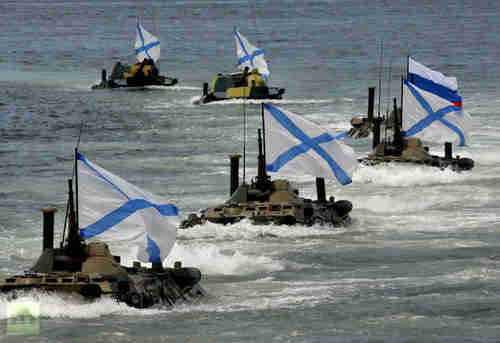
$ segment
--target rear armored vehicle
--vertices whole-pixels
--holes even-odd
[[[376,165],[382,163],[409,163],[441,168],[449,168],[454,171],[460,171],[471,170],[474,166],[474,162],[472,159],[458,156],[453,157],[452,150],[452,143],[448,142],[444,144],[445,150],[444,156],[430,154],[429,148],[425,146],[419,138],[415,137],[408,137],[405,132],[401,129],[402,125],[401,111],[396,104],[396,99],[394,99],[394,107],[389,118],[373,117],[373,102],[369,107],[369,114],[368,118],[364,123],[364,130],[369,128],[372,132],[372,145],[373,151],[365,157],[359,160],[366,165]],[[386,130],[392,130],[392,137],[386,134],[385,137],[381,137],[382,125],[383,122]],[[373,96],[374,88],[369,88],[370,94],[369,99],[373,100]]]
[[[126,63],[116,62],[109,76],[104,68],[101,73],[101,82],[91,87],[93,89],[112,89],[121,88],[126,89],[131,88],[135,89],[150,86],[171,86],[177,84],[177,79],[161,75],[157,63],[160,57],[160,43],[158,38],[146,31],[139,22],[136,25],[136,38],[135,47],[136,63],[131,65]]]
[[[114,65],[111,75],[108,78],[106,69],[102,70],[100,83],[92,86],[92,89],[99,89],[134,88],[134,89],[147,87],[148,86],[172,86],[177,84],[177,79],[164,76],[159,74],[159,71],[153,60],[143,60],[142,62],[131,65],[125,64],[118,62]]]

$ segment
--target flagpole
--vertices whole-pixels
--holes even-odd
[[[410,55],[407,55],[407,78],[408,80],[409,70],[409,61]]]
[[[75,186],[76,202],[75,200],[76,208],[76,220],[77,228],[79,228],[79,213],[78,192],[78,166],[77,162],[78,158],[78,150],[80,142],[83,129],[85,122],[82,120],[78,137],[75,149],[74,163],[75,181]]]
[[[76,207],[76,225],[78,229],[79,227],[79,211],[78,192],[78,188],[79,190],[78,183],[78,166],[77,162],[78,158],[78,148],[75,148],[74,166],[75,170],[75,177],[74,175],[75,181],[75,193],[76,197],[75,201]]]
[[[244,133],[243,142],[243,184],[247,183],[246,182],[246,103],[244,103],[242,104],[243,108],[243,129]]]
[[[390,61],[389,65],[388,80],[388,89],[387,93],[388,97],[387,101],[388,101],[387,107],[387,111],[389,114],[390,109],[391,91],[391,82],[392,64],[392,55]]]
[[[262,123],[263,141],[263,146],[264,154],[263,152],[264,157],[264,161],[266,161],[266,134],[265,129],[264,112],[264,103],[261,103],[261,111]]]
[[[401,119],[401,128],[403,128],[403,111],[404,103],[403,105],[404,89],[404,75],[402,75],[401,78]],[[408,80],[409,72],[409,60],[410,56],[408,54],[407,57],[406,80]]]
[[[401,79],[401,112],[400,123],[402,129],[403,127],[403,93],[404,81],[404,77],[402,74]]]

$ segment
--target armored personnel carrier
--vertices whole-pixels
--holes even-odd
[[[105,68],[102,71],[102,78],[99,84],[92,86],[92,89],[136,88],[142,88],[148,86],[170,86],[177,83],[177,79],[160,75],[158,67],[155,63],[160,59],[160,42],[158,38],[146,30],[138,21],[136,25],[136,38],[134,51],[136,56],[137,63],[130,65],[117,62],[114,67],[108,80]]]
[[[354,138],[361,138],[368,137],[370,132],[372,133],[372,147],[373,151],[364,158],[359,159],[360,162],[367,165],[376,165],[382,163],[398,162],[425,165],[444,169],[449,167],[454,171],[460,171],[469,170],[474,167],[474,161],[469,158],[463,158],[459,156],[452,157],[452,143],[445,143],[445,156],[430,155],[428,147],[424,146],[421,140],[415,137],[406,137],[405,133],[402,129],[402,112],[401,107],[397,107],[396,99],[394,99],[393,109],[387,118],[379,116],[374,117],[374,97],[375,87],[369,87],[368,106],[368,116],[363,118],[357,116],[351,120],[352,127],[348,134]],[[382,124],[386,131],[392,130],[392,137],[386,135],[382,140],[381,136]]]
[[[177,84],[178,80],[174,78],[167,77],[159,74],[159,72],[154,63],[153,60],[146,59],[141,62],[132,65],[124,64],[117,62],[113,68],[112,73],[108,79],[106,69],[103,69],[101,73],[101,82],[91,87],[93,89],[137,88],[142,88],[148,86],[171,86]]]
[[[203,93],[198,103],[203,104],[211,102],[232,99],[282,99],[285,89],[283,88],[269,87],[263,82],[256,84],[252,84],[251,75],[245,75],[242,71],[230,74],[224,74],[220,73],[213,79],[210,89],[208,83],[203,83]]]
[[[266,171],[265,157],[262,151],[261,129],[258,129],[258,145],[259,149],[258,160],[258,175],[250,184],[244,183],[239,186],[239,161],[240,155],[230,155],[231,172],[230,177],[230,199],[224,203],[204,210],[199,214],[191,214],[180,225],[184,229],[209,222],[224,224],[232,224],[248,217],[255,224],[268,224],[268,223],[289,225],[298,224],[309,226],[316,224],[332,225],[336,227],[350,223],[351,218],[349,214],[352,209],[352,202],[345,200],[336,201],[334,197],[326,198],[324,178],[316,178],[317,194],[317,200],[300,197],[297,189],[287,180],[280,179],[272,181]]]
[[[65,241],[64,236],[59,248],[53,247],[54,219],[55,209],[42,209],[43,215],[43,251],[37,261],[31,269],[19,275],[15,275],[0,281],[0,292],[10,294],[14,296],[20,291],[31,290],[40,290],[59,293],[76,293],[90,299],[98,298],[107,295],[134,308],[146,308],[154,305],[169,306],[182,302],[193,302],[207,294],[199,284],[201,277],[200,271],[195,268],[183,268],[179,262],[175,262],[175,268],[163,268],[162,263],[153,263],[151,267],[141,266],[140,262],[135,262],[131,268],[120,265],[120,257],[112,255],[106,243],[100,242],[91,242],[87,243],[79,236],[73,203],[73,194],[70,181],[70,186],[67,217],[68,223],[68,234]]]
[[[380,163],[399,162],[425,165],[444,169],[449,167],[454,171],[458,171],[471,170],[474,166],[474,161],[469,158],[463,158],[459,156],[452,157],[452,143],[449,142],[445,143],[445,156],[430,155],[428,147],[424,146],[419,138],[413,137],[406,137],[401,128],[401,112],[396,103],[396,99],[394,99],[394,107],[390,119],[392,124],[386,119],[386,128],[391,128],[393,133],[393,137],[387,137],[381,140],[381,122],[385,120],[382,118],[373,118],[372,124],[373,132],[372,151],[367,157],[360,159],[360,162],[369,165],[375,165]]]

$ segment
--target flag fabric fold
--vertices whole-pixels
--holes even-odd
[[[167,257],[174,245],[176,238],[178,223],[178,210],[176,206],[153,194],[146,192],[104,169],[86,159],[82,154],[78,153],[77,158],[78,168],[78,193],[80,236],[85,239],[95,237],[111,243],[116,243],[121,245],[134,246],[138,248],[137,258],[144,262],[151,262],[160,263]]]
[[[284,168],[304,172],[317,177],[334,178],[341,184],[345,185],[352,182],[352,173],[358,164],[353,150],[338,141],[345,137],[345,133],[333,136],[315,124],[293,113],[268,104],[264,104],[264,121],[265,127],[267,171],[272,172],[277,172]]]
[[[258,68],[260,74],[263,78],[267,78],[270,73],[266,62],[264,58],[264,49],[259,49],[251,44],[242,34],[235,30],[234,35],[235,35],[236,49],[238,60],[237,64],[239,69],[243,70],[245,67],[249,67],[250,71],[255,68]]]

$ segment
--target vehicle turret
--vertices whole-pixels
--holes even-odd
[[[455,171],[469,170],[474,167],[474,162],[471,158],[452,157],[452,143],[448,142],[444,143],[445,149],[445,157],[429,154],[429,148],[425,146],[419,138],[415,137],[407,137],[405,133],[402,129],[402,108],[398,107],[396,98],[393,99],[393,108],[390,114],[386,117],[373,117],[374,99],[375,87],[369,87],[368,118],[355,118],[351,121],[354,122],[350,134],[355,137],[365,137],[372,133],[372,152],[366,157],[360,159],[360,162],[369,165],[374,165],[382,163],[402,162],[437,167],[444,169],[448,167]],[[391,129],[392,135],[385,135],[382,139],[382,124],[386,132]]]
[[[172,306],[176,303],[197,301],[206,294],[199,284],[201,273],[197,268],[183,268],[180,262],[176,262],[174,268],[164,268],[161,263],[152,263],[152,267],[147,267],[138,262],[134,262],[133,266],[129,267],[120,265],[121,258],[112,254],[107,244],[103,242],[85,242],[78,233],[77,217],[73,202],[72,180],[69,183],[69,198],[67,208],[68,233],[65,240],[64,235],[60,247],[54,248],[54,216],[56,212],[56,208],[46,208],[40,209],[43,215],[42,236],[42,253],[30,270],[20,275],[16,275],[0,281],[0,293],[15,294],[19,291],[34,290],[41,290],[58,293],[76,293],[90,299],[98,298],[104,295],[110,296],[133,307],[142,308],[158,305]]]
[[[258,134],[258,154],[257,158],[258,166],[257,176],[249,184],[245,182],[238,186],[239,174],[239,161],[240,155],[230,155],[231,174],[230,179],[230,197],[225,203],[202,210],[200,214],[191,214],[181,224],[181,228],[188,228],[210,222],[224,224],[232,224],[247,218],[254,224],[284,224],[288,225],[299,224],[308,226],[318,224],[337,226],[348,224],[350,220],[349,214],[352,209],[351,201],[343,200],[336,201],[332,195],[327,201],[324,178],[316,178],[316,186],[318,198],[314,200],[300,197],[298,189],[291,184],[288,180],[282,179],[271,180],[267,173],[263,143],[260,128]]]

